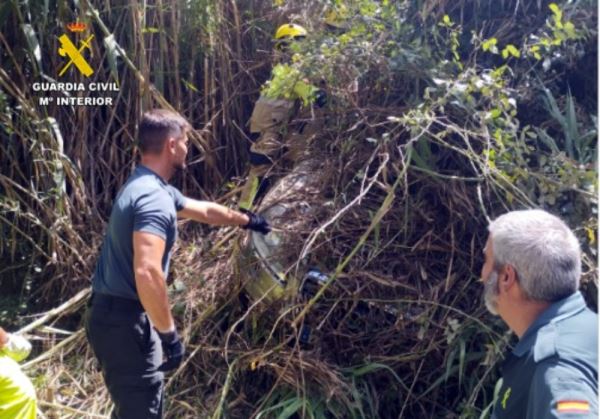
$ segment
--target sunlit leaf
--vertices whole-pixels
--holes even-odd
[[[553,13],[555,17],[559,18],[560,20],[562,17],[562,12],[556,3],[550,3],[548,6]]]
[[[518,58],[520,57],[520,52],[514,45],[510,44],[508,44],[502,51],[502,57],[506,59],[509,55]]]

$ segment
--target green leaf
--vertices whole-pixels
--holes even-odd
[[[565,135],[566,146],[568,154],[571,158],[576,159],[575,151],[576,143],[579,138],[577,118],[575,110],[575,102],[571,94],[570,90],[568,90],[567,95],[565,121],[566,122]]]
[[[550,3],[548,6],[551,10],[556,18],[560,19],[558,20],[562,19],[562,12],[556,3]]]
[[[142,29],[142,33],[159,33],[162,31],[158,28],[154,27],[146,27]]]
[[[387,370],[398,382],[404,389],[408,390],[408,387],[391,367],[387,365],[382,363],[373,362],[365,365],[361,367],[352,369],[351,374],[355,377],[359,377],[381,369]]]
[[[560,17],[556,16],[554,16],[555,25],[557,29],[562,29],[563,27],[563,25]]]
[[[540,48],[541,48],[539,44],[535,44],[537,45],[532,45],[529,50],[530,54],[534,56],[537,60],[541,60],[542,57],[540,53],[539,54]]]
[[[444,24],[449,26],[452,25],[452,22],[449,16],[448,15],[444,15],[442,19],[442,20]]]
[[[578,38],[578,35],[572,22],[566,22],[564,26],[564,31],[570,39],[574,39]]]
[[[502,54],[503,58],[507,59],[509,55],[518,58],[520,57],[520,52],[514,45],[510,44],[509,44],[503,49]]]
[[[493,53],[493,47],[497,45],[497,39],[495,38],[491,38],[487,40],[486,40],[482,43],[482,47],[483,51],[492,51]]]
[[[466,352],[466,345],[464,340],[460,338],[459,343],[459,368],[458,373],[459,371],[459,388],[461,384],[462,383],[462,379],[465,368]]]
[[[411,163],[420,168],[423,169],[430,171],[434,171],[434,168],[433,168],[427,163],[425,159],[424,159],[419,155],[417,151],[413,151],[411,155]]]
[[[554,140],[554,138],[550,137],[543,129],[537,128],[536,129],[535,129],[538,134],[538,137],[540,141],[546,145],[552,152],[552,153],[556,154],[560,153],[560,148],[559,150],[558,146]]]
[[[498,80],[503,76],[506,71],[508,67],[505,63],[504,65],[501,66],[492,71],[491,75],[494,80]]]
[[[518,58],[520,57],[520,52],[514,45],[510,44],[506,46],[506,47],[511,55]]]
[[[287,405],[283,411],[277,416],[277,419],[287,419],[293,415],[298,411],[299,411],[303,404],[304,404],[301,398],[296,398],[295,399],[291,399],[291,403]]]
[[[197,93],[201,93],[200,92],[196,86],[190,82],[184,79],[182,79],[182,83],[189,89]]]
[[[309,105],[314,99],[314,95],[317,89],[304,81],[304,76],[296,66],[287,64],[277,64],[272,70],[272,77],[263,87],[260,92],[267,97],[273,99],[286,99],[290,100],[301,99],[304,106]]]

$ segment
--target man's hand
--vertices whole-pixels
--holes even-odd
[[[251,230],[259,232],[266,235],[271,231],[271,227],[265,219],[265,218],[260,215],[246,209],[240,207],[240,211],[248,216],[249,221],[246,225],[242,226],[242,228]]]
[[[182,362],[185,351],[184,346],[176,330],[170,332],[164,333],[157,332],[161,340],[165,360],[158,370],[163,372],[170,371],[177,368]]]

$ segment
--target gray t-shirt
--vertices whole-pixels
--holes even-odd
[[[168,271],[172,247],[177,237],[177,213],[185,206],[185,198],[180,191],[166,182],[157,174],[143,165],[139,165],[120,190],[114,202],[102,248],[92,281],[93,292],[132,299],[139,300],[136,289],[133,265],[133,231],[141,231],[151,233],[159,236],[165,240],[166,244],[165,250],[162,260],[162,267],[166,277]]]

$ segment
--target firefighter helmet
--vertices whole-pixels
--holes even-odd
[[[287,23],[278,27],[275,34],[275,40],[280,41],[302,38],[306,37],[308,32],[305,28],[297,24],[291,23]]]

